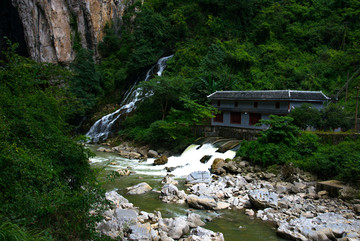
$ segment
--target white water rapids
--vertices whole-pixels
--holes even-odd
[[[101,163],[114,162],[115,165],[108,165],[107,168],[115,170],[119,169],[123,169],[129,167],[138,174],[142,175],[146,175],[163,177],[168,173],[165,168],[168,167],[177,167],[171,172],[176,178],[185,177],[189,174],[194,171],[202,171],[209,170],[215,158],[220,158],[225,159],[229,158],[231,159],[235,157],[235,152],[231,150],[224,153],[215,152],[219,149],[210,144],[196,145],[192,144],[179,156],[172,156],[168,158],[168,163],[164,165],[160,165],[154,166],[153,163],[155,159],[150,157],[147,161],[142,162],[136,159],[132,159],[132,160],[120,157],[114,155],[111,159],[98,156],[90,159],[90,162],[94,164],[97,163]],[[211,157],[207,163],[200,163],[200,159],[206,155],[211,155]]]

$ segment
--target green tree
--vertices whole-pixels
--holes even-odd
[[[315,127],[319,126],[320,118],[321,120],[320,111],[310,104],[302,104],[301,106],[296,108],[292,110],[291,111],[289,116],[293,118],[294,119],[293,124],[304,130],[308,127]]]
[[[77,114],[82,116],[86,113],[93,108],[103,94],[104,93],[99,72],[96,69],[94,61],[92,57],[92,52],[87,49],[80,49],[77,53],[76,57],[74,61],[71,65],[71,68],[74,74],[70,80],[70,90],[79,100],[81,104],[81,108]]]
[[[100,210],[103,205],[103,192],[96,181],[94,173],[90,168],[88,160],[91,153],[67,136],[69,130],[65,120],[68,108],[67,103],[64,99],[71,98],[64,89],[68,80],[68,71],[59,66],[45,63],[37,63],[29,59],[18,56],[14,52],[14,46],[10,45],[9,49],[2,54],[7,58],[1,63],[0,80],[0,207],[0,217],[6,218],[7,222],[16,224],[27,230],[41,231],[46,230],[49,238],[69,240],[82,239],[92,239],[95,222],[96,218],[89,214],[90,209]],[[1,228],[0,233],[9,228],[17,229],[16,226],[9,225]]]

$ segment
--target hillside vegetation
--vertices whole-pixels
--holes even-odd
[[[106,37],[100,46],[103,59],[99,67],[106,85],[124,88],[135,72],[151,65],[161,56],[174,53],[174,57],[168,61],[167,69],[162,77],[156,77],[143,86],[146,90],[150,86],[155,95],[146,99],[135,114],[124,123],[125,130],[120,133],[136,140],[143,140],[174,146],[180,146],[185,137],[191,137],[189,128],[184,129],[192,120],[192,115],[183,115],[182,111],[188,111],[184,102],[178,100],[184,97],[205,106],[207,95],[217,90],[248,90],[281,89],[320,90],[333,98],[346,82],[359,69],[360,33],[360,2],[351,0],[339,1],[297,1],[293,0],[283,1],[237,0],[233,1],[205,0],[190,1],[164,0],[147,0],[142,6],[140,1],[127,11],[122,28],[109,24]],[[345,90],[340,96],[341,105],[345,107],[346,117],[354,118],[356,87],[359,79],[355,76],[349,86],[348,102],[344,101]],[[168,135],[169,128],[173,130],[179,135]],[[163,132],[160,139],[157,134]]]

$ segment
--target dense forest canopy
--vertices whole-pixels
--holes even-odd
[[[179,1],[147,0],[142,5],[141,0],[126,12],[123,26],[119,29],[115,26],[108,25],[107,34],[100,46],[103,58],[99,67],[105,82],[123,89],[135,70],[143,69],[152,64],[159,58],[170,53],[174,53],[174,57],[168,61],[165,76],[155,78],[145,85],[154,87],[154,95],[146,100],[135,115],[124,123],[127,135],[138,140],[148,138],[152,132],[150,126],[159,120],[174,123],[168,118],[164,118],[163,104],[159,103],[160,96],[168,101],[165,116],[171,115],[172,109],[185,110],[178,98],[186,97],[205,105],[207,95],[217,90],[253,90],[276,89],[321,90],[330,97],[336,97],[339,90],[343,88],[348,79],[353,76],[348,87],[348,102],[344,102],[345,90],[340,94],[340,104],[344,105],[349,115],[353,115],[355,108],[355,87],[358,83],[360,40],[360,2],[351,0],[345,1],[305,1],[287,0],[281,1],[269,0],[265,1],[253,0],[218,1],[214,0]],[[168,95],[164,94],[156,85],[159,81],[163,86],[167,85]],[[132,130],[135,125],[139,131]],[[162,127],[158,122],[157,129]],[[174,139],[169,137],[168,142]]]

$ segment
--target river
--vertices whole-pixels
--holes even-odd
[[[103,186],[107,191],[116,190],[141,210],[148,212],[161,211],[163,217],[172,217],[184,215],[189,208],[185,205],[171,204],[163,203],[159,198],[159,193],[155,192],[151,192],[141,195],[127,195],[125,188],[143,182],[148,183],[153,189],[153,191],[160,191],[162,187],[161,180],[167,174],[163,166],[152,166],[152,158],[145,162],[141,162],[135,159],[132,160],[121,157],[115,153],[97,152],[98,145],[86,145],[97,155],[90,159],[92,167],[101,169],[99,176],[99,180],[103,182]],[[277,237],[274,227],[270,224],[257,219],[252,219],[246,215],[242,210],[225,210],[213,212],[214,211],[198,210],[197,213],[200,214],[203,220],[212,220],[207,222],[205,228],[218,232],[223,232],[226,241],[237,241],[241,240],[252,241],[260,241],[285,240]],[[185,177],[186,173],[197,170],[206,170],[211,164],[211,159],[207,164],[203,164],[198,161],[190,161],[195,159],[198,160],[196,156],[203,156],[204,152],[208,154],[213,154],[217,157],[225,158],[227,157],[231,158],[234,154],[230,152],[222,153],[215,153],[215,149],[205,145],[200,147],[197,145],[192,145],[179,157],[170,157],[167,166],[183,166],[182,168],[178,168],[174,170],[175,178],[179,183],[179,190],[186,190],[185,183]],[[108,177],[111,172],[118,169],[123,169],[129,167],[135,172],[129,176],[119,177],[112,180]],[[213,155],[212,159],[216,158]]]

